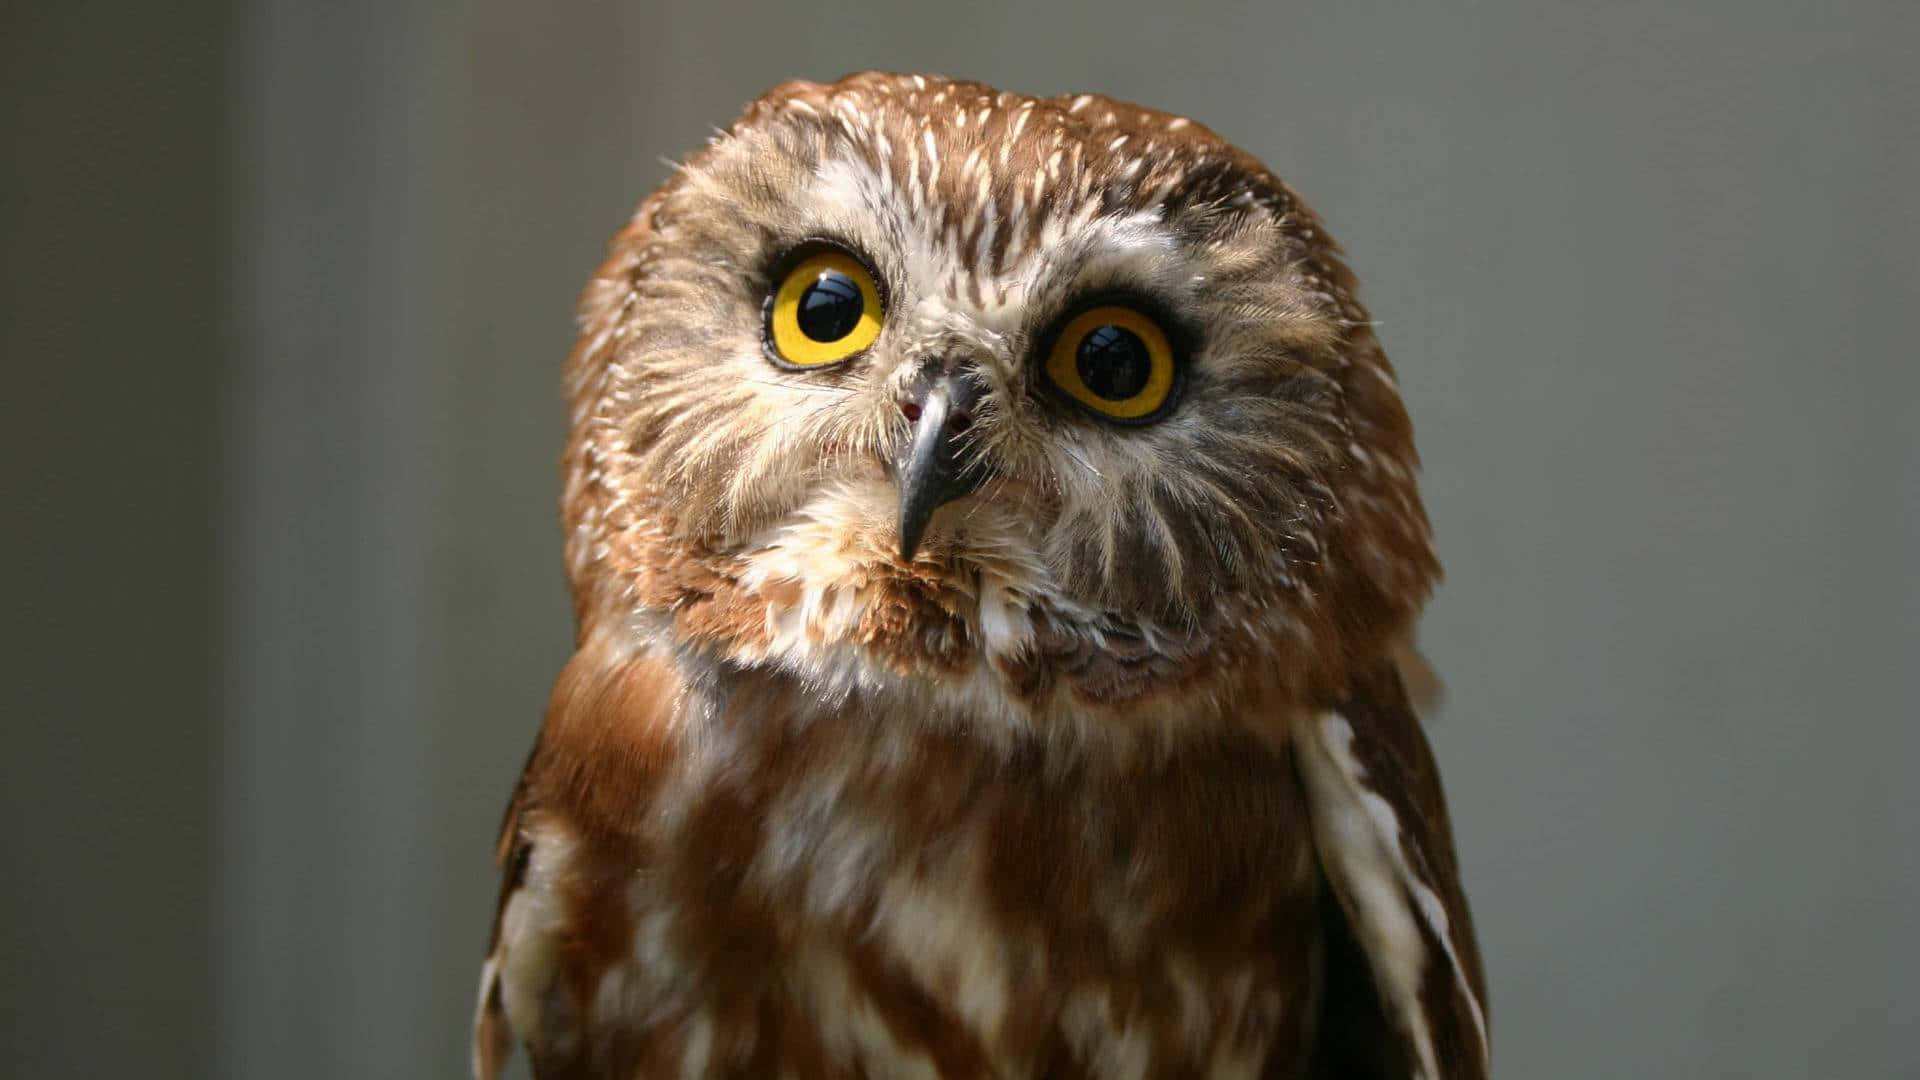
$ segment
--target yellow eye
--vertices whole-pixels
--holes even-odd
[[[1091,308],[1070,319],[1054,340],[1046,364],[1047,377],[1061,392],[1102,417],[1123,422],[1144,422],[1154,418],[1168,400],[1175,384],[1175,363],[1169,339],[1156,321],[1135,308],[1112,304]]]
[[[844,361],[870,346],[881,331],[883,314],[874,278],[858,260],[841,252],[824,252],[805,258],[787,272],[770,299],[767,317],[767,336],[776,360],[792,367],[812,368]]]

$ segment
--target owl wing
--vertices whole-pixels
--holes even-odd
[[[611,887],[641,863],[637,830],[650,804],[651,790],[678,750],[672,738],[688,699],[676,668],[656,655],[595,638],[582,646],[557,679],[542,729],[508,807],[497,851],[503,878],[488,955],[483,967],[473,1028],[472,1067],[476,1079],[493,1080],[517,1041],[528,1047],[537,1076],[584,1076],[589,1048],[581,1022],[588,1006],[578,987],[597,985],[597,975],[626,957],[619,935],[607,931],[625,918],[624,891]]]
[[[1310,1076],[1484,1080],[1490,1068],[1484,982],[1436,765],[1395,667],[1384,663],[1356,680],[1340,708],[1312,717],[1301,726],[1296,762],[1306,791],[1325,887],[1335,902],[1324,905],[1327,934],[1325,1001]]]
[[[502,970],[506,958],[502,943],[502,923],[509,901],[521,890],[533,846],[522,830],[521,822],[528,791],[528,778],[541,754],[538,739],[528,758],[505,811],[496,849],[496,863],[503,877],[490,935],[487,957],[483,965],[473,1027],[471,1074],[478,1080],[494,1080],[511,1050],[512,1033],[505,1009]]]

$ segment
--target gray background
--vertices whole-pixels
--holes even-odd
[[[266,1],[250,5],[10,4],[0,19],[1,253],[5,745],[0,755],[0,1072],[23,1076],[455,1076],[464,1070],[467,1009],[493,896],[492,829],[569,639],[554,509],[569,306],[611,231],[678,156],[772,82],[872,66],[967,75],[1031,93],[1094,89],[1195,116],[1262,156],[1316,205],[1352,254],[1415,417],[1447,579],[1424,632],[1450,696],[1434,728],[1492,982],[1498,1071],[1506,1077],[1887,1077],[1920,1075],[1913,968],[1920,963],[1920,734],[1910,675],[1920,626],[1920,476],[1914,307],[1920,296],[1920,18],[1898,4],[1189,5],[1143,0],[1056,7],[799,3],[760,6]]]

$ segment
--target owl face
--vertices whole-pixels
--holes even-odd
[[[1046,101],[922,77],[862,75],[832,85],[788,84],[758,101],[644,206],[587,296],[584,334],[572,367],[575,431],[568,502],[576,589],[615,579],[619,606],[640,605],[695,563],[746,606],[742,628],[784,591],[813,642],[859,639],[870,611],[891,605],[899,635],[944,639],[949,654],[1032,659],[1049,629],[1184,643],[1196,655],[1230,638],[1339,654],[1344,636],[1396,630],[1432,576],[1405,417],[1348,275],[1310,211],[1254,160],[1190,121],[1090,96]]]

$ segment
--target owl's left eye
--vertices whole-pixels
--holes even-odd
[[[1109,303],[1087,309],[1069,319],[1055,337],[1047,355],[1045,374],[1056,391],[1103,419],[1130,424],[1148,423],[1164,415],[1176,387],[1177,372],[1172,344],[1160,323],[1145,312],[1130,305]]]
[[[860,261],[841,251],[824,251],[803,258],[784,273],[768,302],[766,334],[770,352],[777,363],[794,368],[817,368],[848,360],[870,346],[877,338],[883,322],[883,312],[874,277]]]

